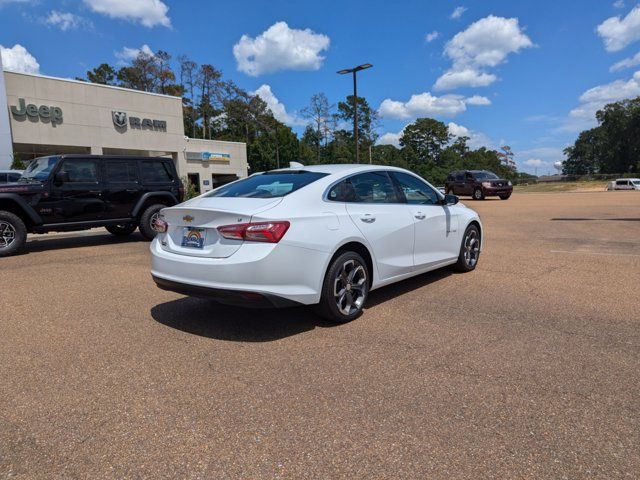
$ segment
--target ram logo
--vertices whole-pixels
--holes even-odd
[[[125,112],[116,111],[112,111],[112,117],[114,125],[119,128],[123,128],[127,126],[127,113]]]

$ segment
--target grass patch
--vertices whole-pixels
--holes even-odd
[[[527,185],[519,185],[514,187],[514,191],[524,193],[557,192],[573,192],[596,191],[604,191],[607,185],[608,181],[582,181],[578,182],[564,182],[542,183]]]

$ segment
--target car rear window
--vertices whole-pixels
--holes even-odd
[[[328,175],[325,173],[304,171],[278,172],[273,171],[255,175],[239,181],[226,185],[214,190],[206,195],[208,197],[235,197],[258,198],[269,198],[282,197],[302,188],[319,179]]]

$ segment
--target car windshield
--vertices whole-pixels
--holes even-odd
[[[220,187],[205,195],[207,197],[234,197],[257,198],[269,198],[282,197],[299,189],[327,175],[326,173],[303,171],[274,171],[254,175],[245,179]]]
[[[32,180],[43,181],[47,179],[51,171],[58,161],[60,157],[42,157],[34,160],[30,163],[22,175],[21,180]]]
[[[640,186],[640,180],[634,180],[632,183],[637,186]]]
[[[474,177],[479,180],[492,180],[500,178],[492,172],[483,171],[479,171],[481,172],[473,172]]]

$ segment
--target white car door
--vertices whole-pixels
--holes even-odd
[[[328,200],[345,202],[347,211],[353,222],[368,242],[373,252],[381,281],[400,275],[410,273],[413,269],[414,220],[398,197],[394,185],[385,171],[372,171],[352,176],[332,187],[327,196]]]
[[[440,195],[429,185],[417,176],[395,171],[390,173],[399,185],[406,199],[406,207],[415,223],[414,264],[416,270],[421,270],[440,263],[457,258],[459,254],[460,244],[460,234],[458,230],[458,217],[455,207],[446,206],[442,204]]]

